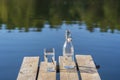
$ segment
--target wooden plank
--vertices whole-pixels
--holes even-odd
[[[39,57],[24,57],[20,70],[18,75],[17,80],[36,80],[37,71],[38,69]]]
[[[70,64],[74,66],[75,66],[73,69],[65,69],[63,65],[67,64],[65,60],[65,57],[61,56],[59,57],[59,61],[60,75],[60,80],[79,80],[79,79],[78,75],[75,63],[76,62],[71,62]]]
[[[42,62],[41,61],[39,70],[38,79],[36,80],[56,80],[56,65],[56,61],[54,62],[55,70],[55,71],[51,72],[53,71],[49,72],[51,71],[47,71],[47,63],[46,62]]]
[[[76,55],[76,58],[78,66],[80,71],[80,75],[82,80],[101,80],[96,68],[96,67],[92,58],[91,55]]]

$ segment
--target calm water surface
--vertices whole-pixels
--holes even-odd
[[[24,56],[41,56],[41,60],[43,60],[43,49],[46,48],[55,48],[56,55],[56,59],[58,62],[58,56],[62,56],[62,50],[65,39],[65,31],[66,29],[70,29],[72,33],[73,41],[75,52],[75,54],[88,54],[92,55],[97,65],[100,65],[100,69],[98,70],[100,74],[102,80],[120,80],[120,58],[120,4],[120,0],[70,0],[72,1],[66,0],[0,0],[0,80],[16,80],[20,67],[21,64]]]
[[[100,29],[95,27],[94,32],[91,32],[86,29],[86,25],[84,24],[78,25],[80,24],[67,24],[63,23],[60,27],[59,29],[51,29],[50,26],[51,25],[45,24],[44,27],[41,32],[32,32],[33,28],[31,28],[31,31],[27,32],[21,32],[18,30],[13,30],[10,32],[6,29],[4,29],[5,25],[3,23],[2,28],[0,31],[0,80],[15,80],[18,74],[21,63],[24,56],[41,56],[41,60],[43,60],[43,49],[46,48],[50,48],[54,47],[56,51],[56,60],[58,60],[58,56],[62,55],[62,50],[64,42],[64,34],[66,29],[70,29],[72,33],[73,38],[73,42],[75,50],[75,54],[88,54],[92,55],[96,64],[100,65],[100,69],[98,70],[102,79],[103,80],[118,80],[120,79],[119,74],[120,76],[119,70],[120,72],[120,63],[118,62],[120,57],[120,44],[119,46],[120,40],[120,36],[119,31],[116,30],[115,33],[111,33],[109,29],[108,32],[100,32]]]

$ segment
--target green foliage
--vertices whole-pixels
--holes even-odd
[[[65,20],[69,22],[74,20],[81,21],[85,21],[87,25],[88,28],[87,29],[91,31],[93,31],[94,25],[93,27],[93,23],[98,24],[101,29],[101,31],[107,31],[107,26],[110,26],[111,30],[117,29],[120,30],[120,1],[118,0],[0,0],[0,21],[1,25],[3,23],[7,24],[8,29],[13,29],[16,27],[20,28],[18,29],[25,28],[27,32],[29,27],[34,27],[38,28],[38,31],[41,31],[41,29],[43,26],[46,20],[48,20],[51,26],[55,28],[58,27],[55,25],[59,25],[61,24],[63,20]]]

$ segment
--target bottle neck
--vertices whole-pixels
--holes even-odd
[[[65,33],[66,39],[71,38],[71,32],[68,30],[66,30],[66,35]]]

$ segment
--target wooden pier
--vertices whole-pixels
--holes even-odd
[[[59,69],[58,67],[60,74],[60,80],[101,80],[101,79],[97,70],[95,64],[91,55],[76,55],[75,58],[76,58],[76,62],[71,62],[70,64],[74,66],[74,68],[73,69],[69,69],[69,70],[64,68],[63,65],[68,63],[64,62],[65,58],[64,56],[60,56],[59,59]],[[39,59],[38,55],[37,57],[24,57],[20,70],[18,75],[17,80],[57,80],[56,74],[57,72],[57,67],[56,65],[55,67],[56,70],[51,72],[48,72],[46,66],[47,66],[46,62],[40,62]],[[40,63],[40,64],[39,66],[39,61]],[[56,64],[56,63],[55,61],[55,66]]]

